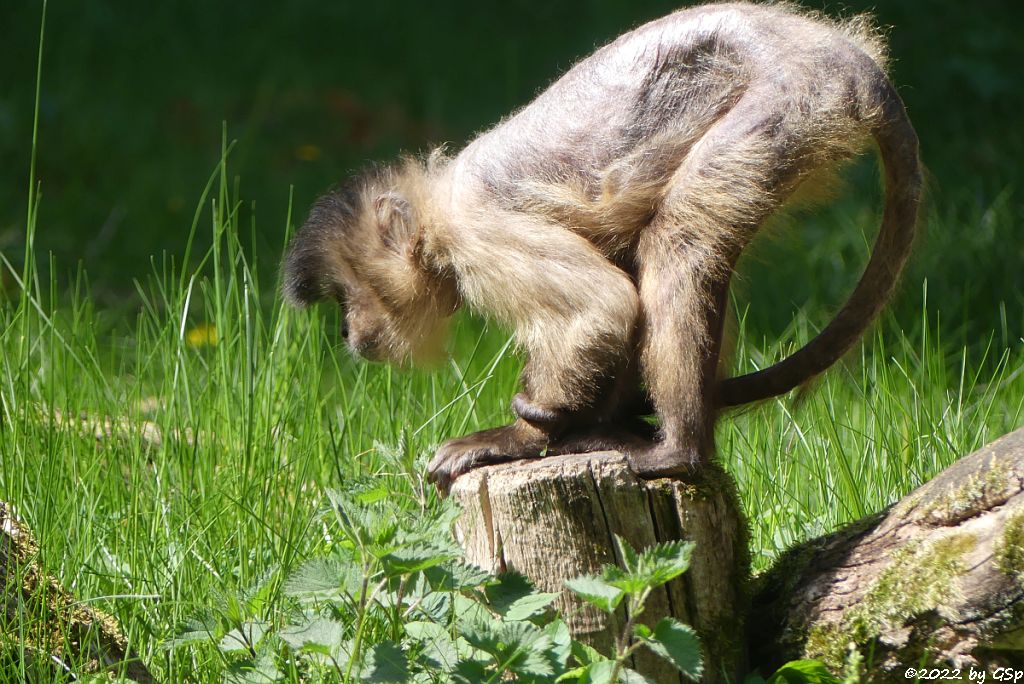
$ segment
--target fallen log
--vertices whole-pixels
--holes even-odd
[[[81,603],[66,591],[56,579],[46,574],[37,564],[38,548],[28,528],[18,520],[8,504],[0,501],[0,671],[26,674],[32,681],[49,681],[55,676],[95,674],[115,674],[141,683],[152,682],[153,678],[145,665],[131,652],[116,620],[110,615]]]
[[[906,680],[908,668],[939,666],[959,670],[965,682],[972,667],[979,673],[1001,667],[1024,667],[1024,431],[1020,429],[963,458],[884,512],[856,523],[832,535],[810,541],[788,551],[758,583],[748,623],[752,662],[767,673],[786,660],[803,657],[819,659],[835,669],[841,669],[853,652],[867,681]]]

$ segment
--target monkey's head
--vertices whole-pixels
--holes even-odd
[[[343,309],[342,334],[353,353],[374,361],[407,362],[430,362],[443,355],[445,324],[460,302],[454,283],[426,262],[423,248],[426,207],[425,168],[416,160],[407,160],[397,168],[373,168],[316,200],[304,225],[293,238],[284,262],[283,289],[286,299],[300,307],[325,299],[335,300]]]

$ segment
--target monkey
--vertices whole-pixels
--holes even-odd
[[[519,391],[511,401],[514,423],[446,441],[428,466],[429,476],[443,491],[460,475],[482,465],[611,447],[625,453],[630,468],[643,478],[693,475],[713,456],[715,419],[726,409],[784,394],[828,369],[857,341],[891,296],[911,250],[923,188],[917,134],[888,75],[884,43],[867,18],[837,21],[787,5],[739,3],[690,7],[642,25],[583,58],[531,102],[451,155],[442,148],[369,169],[318,199],[292,240],[282,268],[284,297],[299,306],[334,298],[344,309],[342,333],[354,354],[373,360],[417,363],[443,356],[445,327],[454,312],[465,306],[510,328],[526,357]],[[718,377],[729,285],[737,259],[762,225],[803,188],[874,143],[884,169],[884,206],[881,225],[864,273],[835,318],[801,349],[771,367],[736,377]]]

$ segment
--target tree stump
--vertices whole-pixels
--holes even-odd
[[[620,563],[612,536],[618,534],[639,550],[659,542],[683,539],[697,542],[689,571],[653,593],[639,622],[652,626],[667,615],[693,626],[701,637],[705,666],[704,682],[717,682],[736,677],[744,666],[743,617],[746,613],[745,588],[749,572],[748,537],[732,478],[716,466],[708,467],[698,481],[641,480],[630,471],[622,454],[604,452],[549,457],[480,468],[457,479],[450,493],[464,509],[456,531],[469,561],[493,572],[519,571],[545,591],[564,591],[557,604],[574,636],[606,654],[614,653],[614,641],[628,618],[622,611],[610,618],[564,590],[565,579],[599,572],[604,564]],[[632,666],[657,682],[680,682],[678,673],[658,657],[641,649]]]
[[[931,665],[959,668],[965,682],[971,667],[993,673],[1005,665],[1024,670],[1024,432],[1022,428],[963,458],[886,511],[826,537],[813,540],[790,550],[759,583],[749,620],[752,662],[768,673],[784,660],[801,657],[817,658],[840,670],[852,647],[862,655],[865,681],[905,680],[907,668]]]
[[[38,548],[28,528],[17,519],[8,504],[0,501],[0,672],[19,672],[24,667],[33,682],[88,674],[117,674],[140,683],[154,681],[148,669],[130,649],[114,617],[79,602],[64,589],[56,579],[46,574],[37,564]],[[72,671],[67,662],[84,663],[82,670]],[[28,661],[19,666],[18,660]]]

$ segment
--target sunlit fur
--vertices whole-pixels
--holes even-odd
[[[540,454],[569,430],[612,423],[629,411],[642,385],[663,425],[657,444],[631,454],[631,464],[643,474],[658,475],[692,467],[713,453],[713,423],[719,409],[784,393],[825,369],[855,342],[892,292],[911,246],[921,190],[916,135],[885,72],[883,43],[864,17],[837,23],[783,6],[734,3],[686,9],[627,33],[579,63],[527,106],[448,159],[440,152],[373,171],[319,201],[293,243],[286,265],[285,292],[299,303],[333,295],[346,303],[351,347],[372,356],[375,349],[391,359],[418,358],[421,345],[435,348],[440,323],[462,302],[510,327],[528,356],[516,424],[445,444],[430,468],[442,480],[482,463]],[[885,164],[886,208],[876,246],[863,278],[833,322],[814,340],[785,361],[755,374],[718,381],[716,375],[729,282],[736,260],[760,226],[783,205],[874,141]]]

